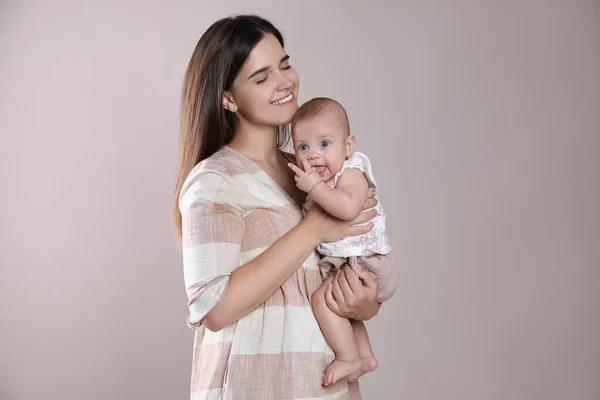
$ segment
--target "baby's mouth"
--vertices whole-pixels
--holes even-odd
[[[326,167],[324,166],[314,166],[314,167],[317,171],[318,173],[322,174],[324,171],[325,173]]]

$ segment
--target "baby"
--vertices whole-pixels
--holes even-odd
[[[302,105],[292,119],[292,138],[298,166],[287,164],[296,174],[297,187],[309,194],[302,210],[305,214],[314,200],[326,211],[339,219],[351,220],[358,216],[364,205],[370,188],[377,189],[377,184],[371,170],[370,161],[364,154],[354,151],[355,139],[350,133],[348,117],[343,107],[336,101],[326,98],[315,98]],[[378,204],[375,209],[377,215],[374,220],[374,228],[366,234],[346,238],[337,242],[323,243],[316,249],[325,257],[318,263],[325,282],[312,294],[312,308],[325,337],[337,356],[323,373],[322,384],[327,386],[345,378],[353,382],[360,376],[376,368],[377,361],[373,354],[365,326],[361,321],[349,320],[339,316],[329,309],[325,300],[325,292],[335,272],[346,264],[355,269],[362,269],[371,272],[378,282],[378,302],[383,302],[392,296],[398,284],[398,271],[389,257],[391,250],[385,230],[385,217],[382,206]]]

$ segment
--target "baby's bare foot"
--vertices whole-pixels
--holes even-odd
[[[350,375],[358,372],[361,370],[362,362],[360,359],[350,362],[343,361],[336,358],[325,370],[322,380],[322,386],[328,386],[334,384],[338,381]]]
[[[373,356],[368,358],[362,359],[362,363],[361,368],[360,370],[348,376],[348,382],[354,382],[361,376],[376,369],[378,365],[378,363],[377,359]]]

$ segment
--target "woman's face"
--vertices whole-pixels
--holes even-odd
[[[273,127],[289,123],[298,108],[297,97],[299,80],[296,72],[289,63],[289,57],[275,36],[267,33],[262,40],[258,42],[246,60],[233,84],[233,91],[225,93],[224,106],[235,113],[240,120],[256,125]]]

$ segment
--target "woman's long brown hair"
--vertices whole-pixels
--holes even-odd
[[[219,20],[209,27],[199,40],[194,50],[185,74],[181,101],[179,153],[174,198],[173,215],[176,238],[181,246],[182,232],[182,218],[179,208],[179,198],[185,179],[196,165],[216,152],[223,146],[231,142],[235,132],[235,116],[221,106],[225,90],[230,90],[242,66],[255,45],[268,33],[275,35],[283,47],[284,43],[282,35],[269,21],[255,15],[240,15]],[[279,128],[279,142],[287,135],[287,129]]]

